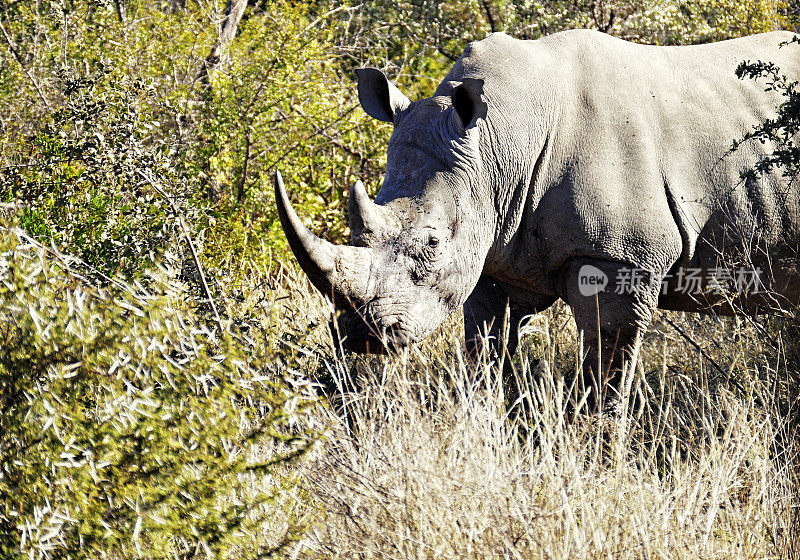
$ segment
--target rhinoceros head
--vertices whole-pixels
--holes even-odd
[[[387,345],[395,351],[427,336],[464,302],[478,280],[488,246],[486,227],[476,196],[485,175],[479,155],[477,122],[485,113],[478,80],[461,83],[442,84],[434,97],[412,103],[376,69],[358,69],[360,104],[370,116],[395,125],[388,149],[386,178],[374,203],[359,180],[351,189],[349,206],[352,246],[336,246],[317,237],[302,224],[289,202],[282,180],[276,174],[276,200],[281,221],[291,248],[315,288],[333,300],[338,312],[334,324],[346,349],[363,352],[383,352]]]

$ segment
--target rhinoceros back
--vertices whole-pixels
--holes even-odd
[[[573,30],[534,41],[519,41],[500,33],[470,46],[439,88],[441,94],[466,77],[484,80],[487,128],[500,138],[493,139],[494,158],[511,161],[528,158],[517,166],[530,174],[523,180],[514,179],[509,187],[525,193],[499,195],[503,200],[525,200],[519,211],[508,211],[509,245],[499,250],[513,254],[513,242],[539,247],[537,270],[554,271],[575,255],[622,261],[663,274],[676,266],[714,267],[721,252],[731,255],[751,249],[754,237],[768,247],[798,223],[798,190],[777,170],[752,181],[741,176],[773,148],[751,140],[732,152],[731,146],[775,113],[783,98],[776,92],[765,92],[765,82],[736,78],[735,69],[744,61],[774,62],[792,80],[800,79],[800,45],[779,46],[796,35],[786,32],[775,32],[705,45],[670,47],[636,45],[593,31]],[[546,165],[534,165],[542,156],[538,149],[546,150]],[[508,276],[533,275],[523,270],[511,271]]]

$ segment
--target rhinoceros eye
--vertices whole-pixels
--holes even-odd
[[[436,236],[431,235],[428,239],[427,243],[428,247],[433,248],[437,248],[439,245],[439,240]]]

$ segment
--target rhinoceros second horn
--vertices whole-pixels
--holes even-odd
[[[358,180],[352,187],[349,200],[350,225],[354,241],[362,240],[365,235],[374,238],[388,237],[399,229],[399,225],[389,209],[374,202],[370,199],[362,182]]]

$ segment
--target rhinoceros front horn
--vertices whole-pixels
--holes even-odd
[[[290,247],[301,267],[312,283],[322,294],[332,298],[339,305],[343,305],[347,301],[357,306],[370,299],[367,287],[371,264],[371,256],[369,249],[346,246],[336,246],[314,235],[300,220],[289,201],[280,172],[275,172],[275,195],[279,218]]]

